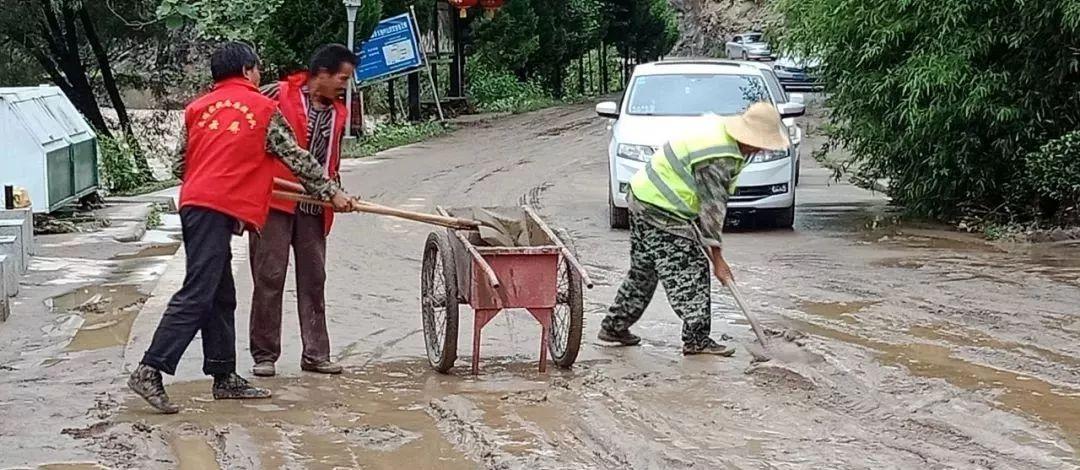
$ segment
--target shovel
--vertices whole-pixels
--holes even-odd
[[[768,338],[756,318],[751,312],[746,302],[734,282],[726,279],[723,283],[728,288],[742,312],[750,324],[761,345],[761,349],[753,348],[747,348],[753,357],[753,362],[766,362],[772,359],[767,353],[769,349],[770,345]]]

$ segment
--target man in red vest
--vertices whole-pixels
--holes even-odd
[[[268,398],[271,391],[253,386],[235,373],[235,339],[234,316],[236,296],[231,267],[231,237],[246,230],[258,232],[265,224],[269,208],[275,160],[284,162],[299,179],[309,193],[330,201],[336,210],[348,210],[353,201],[331,180],[324,175],[318,162],[297,144],[275,101],[260,94],[256,85],[260,80],[259,59],[252,47],[232,41],[223,45],[211,56],[211,71],[214,81],[213,89],[193,102],[185,109],[184,134],[181,138],[174,172],[181,178],[180,212],[186,256],[186,275],[181,289],[172,297],[141,363],[130,376],[127,386],[162,413],[176,413],[180,409],[170,401],[163,387],[161,373],[174,374],[181,356],[197,333],[201,332],[204,356],[203,372],[213,377],[212,393],[215,399]]]
[[[250,350],[255,363],[253,373],[257,376],[275,376],[275,363],[281,351],[282,302],[291,245],[294,256],[297,304],[303,350],[300,362],[302,370],[327,374],[340,374],[343,367],[331,361],[325,314],[325,278],[326,241],[333,219],[333,212],[312,204],[273,199],[266,226],[260,234],[250,233],[250,260],[254,286],[250,315]],[[282,81],[262,87],[263,94],[278,101],[282,113],[297,137],[298,142],[318,160],[325,176],[337,180],[340,163],[341,145],[348,114],[341,98],[350,82],[356,63],[356,55],[340,43],[321,46],[311,57],[308,70],[287,75]],[[277,163],[275,176],[293,181],[297,180],[285,165]]]

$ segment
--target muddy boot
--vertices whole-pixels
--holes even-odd
[[[301,367],[303,371],[325,374],[340,374],[344,371],[342,366],[331,361],[328,360],[316,363],[308,363],[302,362]]]
[[[707,339],[704,343],[697,345],[684,344],[683,353],[685,355],[716,355],[726,357],[734,356],[735,350],[733,347],[727,346],[716,342],[711,339]]]
[[[131,374],[127,383],[129,388],[141,397],[154,408],[165,414],[174,414],[179,411],[179,407],[171,402],[168,397],[163,386],[161,373],[157,370],[149,366],[140,364]]]
[[[253,375],[261,377],[272,377],[276,375],[275,363],[267,361],[263,361],[255,364],[253,368]]]
[[[271,398],[271,390],[255,387],[245,379],[234,373],[219,375],[214,377],[213,392],[213,398],[218,399],[252,399]]]
[[[641,338],[629,332],[629,330],[624,330],[620,332],[612,332],[601,327],[598,337],[599,340],[607,342],[618,343],[625,346],[632,346],[637,345],[641,342]]]

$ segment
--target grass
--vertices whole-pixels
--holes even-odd
[[[161,207],[157,204],[152,204],[146,219],[146,229],[155,229],[161,227],[163,224]]]
[[[377,126],[373,135],[359,138],[343,147],[342,156],[346,158],[359,158],[368,157],[385,150],[415,143],[446,134],[454,129],[451,124],[432,121],[420,123],[400,124],[385,124]]]

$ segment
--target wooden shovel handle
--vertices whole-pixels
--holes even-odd
[[[476,221],[421,213],[403,210],[363,201],[358,201],[354,211],[392,216],[429,224],[461,230],[473,230],[480,224]],[[272,192],[273,198],[314,204],[329,208],[334,206],[330,203],[304,194],[300,194],[287,191],[276,190]]]
[[[301,184],[279,178],[274,178],[274,185],[283,189],[296,193],[302,193],[306,192],[305,188]]]

